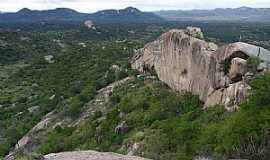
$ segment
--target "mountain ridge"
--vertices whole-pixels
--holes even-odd
[[[254,8],[243,6],[242,7],[234,8],[224,8],[208,9],[210,10],[204,9],[183,10],[165,10],[153,12],[167,20],[178,21],[192,20],[201,21],[225,21],[223,20],[231,21],[235,20],[235,21],[239,20],[250,21],[270,21],[267,19],[270,15],[270,8]]]
[[[94,21],[96,23],[121,23],[125,22],[130,23],[144,23],[159,22],[164,20],[153,13],[149,12],[143,12],[136,8],[132,7],[128,7],[123,9],[118,10],[112,9],[99,11],[94,13],[82,13],[72,9],[66,8],[59,8],[47,10],[33,10],[26,8],[24,8],[16,12],[10,13],[4,13],[0,15],[0,23],[19,22],[29,22],[33,23],[40,22],[71,21],[80,22],[88,20]]]

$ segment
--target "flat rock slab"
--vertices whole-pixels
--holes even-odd
[[[109,152],[105,152],[87,151],[75,151],[73,152],[68,152],[54,153],[46,155],[44,157],[45,160],[150,160],[148,159],[132,156],[128,156],[114,153]]]

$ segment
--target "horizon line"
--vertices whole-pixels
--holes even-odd
[[[37,9],[28,7],[24,7],[15,11],[6,11],[0,10],[0,13],[15,13],[20,11],[24,9],[28,9],[32,11],[46,11],[60,9],[70,9],[80,13],[93,13],[106,10],[121,10],[126,9],[130,7],[138,9],[141,11],[146,12],[154,12],[171,11],[184,11],[201,10],[208,10],[225,9],[238,9],[243,8],[260,9],[270,9],[270,8],[266,7],[251,7],[247,6],[231,7],[227,7],[221,8],[223,7],[213,8],[207,8],[209,9],[203,8],[181,8],[165,9],[147,10],[140,9],[139,7],[129,6],[121,8],[107,8],[94,11],[84,12],[86,11],[80,11],[76,9],[67,7],[57,7],[45,9]]]

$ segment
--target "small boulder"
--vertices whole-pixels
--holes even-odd
[[[116,71],[120,71],[121,69],[119,65],[112,65],[110,68],[110,70],[112,70],[116,72]]]
[[[81,42],[79,43],[78,44],[78,45],[84,48],[87,47],[85,43]]]
[[[30,113],[34,113],[38,111],[40,108],[40,106],[35,106],[28,108],[28,110]]]
[[[92,21],[90,20],[88,20],[84,22],[85,27],[87,27],[89,29],[93,29],[94,25]]]
[[[32,87],[36,88],[40,86],[36,83],[34,83],[33,82]]]
[[[218,50],[218,46],[214,43],[210,42],[209,44],[208,42],[208,50],[213,51],[214,51]]]
[[[53,95],[49,98],[49,100],[53,100],[54,99],[56,95],[55,94]]]
[[[267,70],[267,64],[265,63],[260,63],[257,67],[257,71],[260,72],[265,70],[266,68]]]
[[[123,134],[127,133],[128,129],[128,127],[125,121],[122,122],[116,126],[115,131],[115,133],[119,134]]]
[[[243,78],[244,82],[248,83],[251,82],[252,78],[253,80],[254,74],[255,73],[247,72],[244,76],[244,80]]]
[[[187,34],[191,36],[196,38],[203,39],[204,38],[203,31],[202,33],[201,28],[197,27],[194,27],[190,26],[186,28],[186,30]]]
[[[46,55],[48,56],[44,56],[45,61],[50,64],[54,63],[56,61],[53,60],[54,56],[52,55]]]
[[[119,114],[119,118],[122,119],[124,118],[125,114],[124,112],[120,112]]]

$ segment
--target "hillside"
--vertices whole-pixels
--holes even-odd
[[[245,7],[242,7],[238,8],[219,8],[211,10],[176,10],[160,11],[154,12],[158,15],[164,18],[164,19],[176,21],[237,21],[241,20],[242,22],[246,21],[247,22],[269,22],[270,10],[269,8],[255,8]]]
[[[143,12],[133,7],[129,7],[124,9],[118,10],[106,10],[97,12],[92,14],[84,13],[80,13],[74,10],[66,8],[60,8],[49,10],[32,10],[25,8],[22,9],[17,12],[13,13],[6,13],[0,14],[0,23],[16,23],[20,22],[27,23],[48,23],[52,22],[56,23],[63,22],[82,22],[87,20],[91,20],[95,23],[154,23],[161,22],[164,20],[153,13]]]

